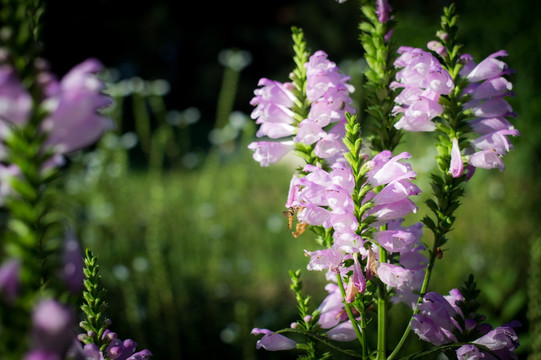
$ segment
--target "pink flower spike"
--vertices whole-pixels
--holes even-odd
[[[450,169],[449,171],[454,178],[458,178],[458,177],[462,176],[464,168],[460,150],[458,142],[458,139],[454,138],[452,139],[451,160],[450,165]]]

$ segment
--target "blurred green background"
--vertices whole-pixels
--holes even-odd
[[[309,233],[294,240],[287,232],[284,204],[294,165],[286,161],[268,168],[260,168],[245,146],[254,139],[255,126],[249,118],[250,100],[261,76],[285,82],[292,68],[290,26],[303,27],[311,50],[324,49],[342,68],[356,71],[363,52],[357,40],[360,14],[356,0],[341,5],[332,0],[274,1],[270,3],[150,1],[138,6],[126,0],[102,0],[87,4],[65,0],[49,2],[44,17],[45,55],[54,71],[61,74],[90,55],[98,58],[109,68],[110,91],[116,98],[115,106],[108,111],[118,124],[92,151],[73,155],[66,181],[66,209],[78,225],[80,241],[100,258],[104,286],[108,287],[112,328],[122,338],[130,337],[154,353],[156,359],[195,359],[204,358],[247,359],[295,358],[293,354],[255,351],[256,337],[249,334],[252,327],[279,329],[296,320],[294,299],[289,287],[288,270],[307,267],[303,249],[317,248]],[[461,18],[460,27],[464,50],[479,60],[502,48],[509,52],[506,62],[517,71],[512,79],[517,96],[509,100],[518,115],[515,124],[523,136],[514,139],[515,149],[505,158],[506,172],[479,171],[470,182],[442,260],[438,262],[430,289],[445,293],[461,284],[473,272],[481,288],[482,311],[494,326],[514,319],[521,320],[519,358],[540,359],[540,265],[539,202],[541,195],[537,180],[541,170],[537,165],[541,148],[541,133],[535,123],[541,116],[541,92],[538,87],[541,37],[540,7],[539,2],[500,0],[486,2],[456,1]],[[446,1],[405,0],[393,3],[398,24],[393,36],[401,45],[424,47],[438,28],[440,12]],[[412,152],[414,169],[419,172],[419,187],[429,192],[426,176],[434,166],[431,134],[408,134],[401,150]],[[303,272],[306,290],[314,296],[314,307],[324,298],[323,274]],[[393,324],[402,325],[406,308],[395,307]],[[425,210],[422,204],[419,219]]]

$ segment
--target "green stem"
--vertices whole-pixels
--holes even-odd
[[[378,297],[377,301],[378,315],[378,331],[377,354],[377,359],[381,360],[385,359],[387,343],[386,344],[387,322],[387,292],[386,294],[385,284],[381,284],[378,289]],[[380,262],[383,263],[387,262],[387,251],[380,246]]]
[[[287,328],[289,329],[283,329],[275,332],[278,334],[287,334],[287,333],[304,335],[318,341],[335,350],[342,353],[354,358],[361,358],[361,356],[351,350],[346,350],[340,347],[335,345],[326,338],[319,335],[319,334],[308,331],[298,330],[300,329]]]
[[[225,127],[229,121],[229,117],[233,109],[235,97],[238,85],[239,76],[240,72],[226,65],[223,77],[221,89],[218,98],[217,111],[216,116],[215,129],[221,129]]]
[[[437,242],[435,238],[433,245],[432,251],[430,252],[430,256],[429,260],[418,299],[412,315],[419,313],[419,305],[422,301],[427,291],[431,276],[432,271],[436,257]],[[387,359],[387,360],[391,360],[395,358],[404,344],[411,331],[411,322],[409,322],[399,342],[393,351]]]
[[[363,359],[368,359],[368,351],[367,340],[364,332],[359,329],[359,325],[356,319],[355,319],[351,310],[351,306],[348,302],[344,301],[345,310],[352,324],[354,330],[356,334],[358,340],[361,345]],[[337,281],[341,291],[342,297],[345,298],[346,294],[341,276],[337,273]],[[365,326],[364,329],[366,329],[366,319],[364,318],[364,314],[360,314],[361,320],[361,324]]]

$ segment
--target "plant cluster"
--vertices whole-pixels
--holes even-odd
[[[467,182],[479,168],[504,170],[503,157],[513,148],[509,137],[520,135],[509,120],[517,116],[505,98],[514,95],[508,76],[513,72],[502,59],[508,54],[502,49],[477,62],[462,47],[457,36],[458,16],[454,5],[444,8],[440,29],[425,49],[396,45],[392,35],[395,25],[392,7],[387,0],[361,1],[362,20],[359,26],[366,65],[362,95],[366,99],[364,108],[356,109],[350,96],[354,89],[336,64],[321,50],[310,53],[301,29],[293,28],[294,69],[287,83],[262,78],[251,103],[255,106],[251,116],[260,127],[257,136],[266,138],[249,145],[255,160],[265,167],[276,162],[292,151],[306,162],[293,175],[285,205],[293,237],[297,237],[309,230],[317,235],[319,249],[304,252],[309,259],[307,270],[324,272],[328,283],[325,288],[329,294],[317,308],[310,306],[310,297],[302,294],[298,272],[291,272],[293,287],[298,302],[300,319],[288,328],[276,331],[256,328],[251,333],[262,336],[256,347],[272,351],[297,349],[305,359],[328,358],[336,354],[365,359],[393,359],[404,355],[404,344],[412,332],[425,342],[433,345],[429,350],[407,355],[412,358],[440,352],[457,359],[514,359],[519,342],[515,330],[521,324],[513,322],[493,328],[479,312],[478,291],[472,276],[460,287],[443,296],[428,289],[436,260],[442,259]],[[407,225],[408,217],[419,209],[414,199],[422,190],[414,183],[418,175],[408,161],[410,153],[395,151],[402,142],[404,132],[434,132],[436,170],[431,176],[432,194],[426,203],[430,213],[418,223]],[[411,316],[400,340],[389,339],[389,310],[400,302],[411,309]],[[429,242],[422,236],[427,230],[433,234]]]

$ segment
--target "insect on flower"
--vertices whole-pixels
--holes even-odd
[[[288,230],[291,230],[293,227],[293,221],[298,211],[302,210],[302,207],[298,206],[293,206],[295,207],[289,207],[287,211],[283,211],[282,214],[288,218]]]
[[[288,218],[288,231],[292,229],[293,227],[293,222],[295,217],[297,213],[303,209],[303,208],[299,206],[295,206],[293,207],[289,207],[287,211],[283,211],[282,214]],[[307,224],[303,222],[298,222],[296,225],[295,229],[296,230],[292,232],[293,237],[296,238],[302,234],[306,229],[307,228]]]

